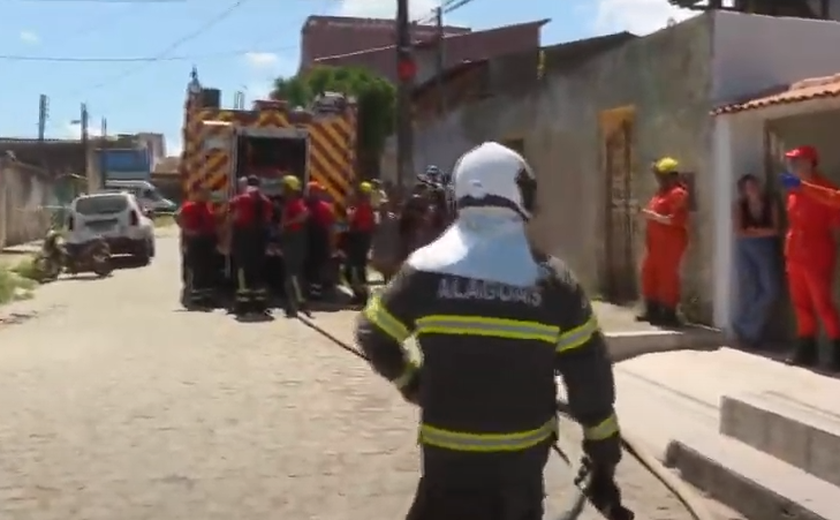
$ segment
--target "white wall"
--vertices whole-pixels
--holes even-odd
[[[761,96],[771,89],[781,90],[790,84],[804,79],[837,74],[840,69],[840,22],[759,16],[728,12],[715,12],[714,24],[711,101],[715,106],[744,101]],[[840,99],[823,100],[786,104],[716,117],[713,145],[716,202],[714,270],[716,274],[714,293],[714,322],[717,327],[728,328],[733,307],[735,281],[731,211],[737,177],[746,173],[763,176],[765,172],[764,139],[764,121],[810,111],[829,109],[840,105]]]
[[[789,18],[779,18],[730,12],[715,12],[714,17],[713,59],[712,68],[713,82],[711,100],[716,105],[739,101],[752,97],[764,90],[812,77],[832,75],[840,71],[840,22]]]
[[[815,99],[792,104],[775,105],[759,109],[718,116],[715,122],[715,134],[713,142],[715,170],[716,215],[720,218],[715,222],[716,233],[714,265],[716,275],[714,298],[714,322],[716,327],[728,329],[734,307],[736,282],[733,245],[734,237],[730,215],[735,193],[735,182],[742,174],[753,173],[761,178],[765,175],[764,121],[813,112],[840,109],[840,97]]]

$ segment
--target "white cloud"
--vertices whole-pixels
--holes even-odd
[[[166,156],[179,156],[183,149],[183,145],[180,136],[165,135],[166,143]]]
[[[29,44],[36,44],[40,42],[39,36],[35,32],[24,30],[19,33],[19,37],[22,42]]]
[[[342,0],[339,8],[336,14],[340,16],[347,16],[377,18],[395,18],[396,14],[396,2],[393,0]],[[410,15],[412,19],[424,18],[431,14],[431,11],[441,3],[437,0],[412,0],[410,3]]]
[[[259,69],[275,68],[280,63],[280,58],[277,54],[268,52],[249,52],[244,55],[247,62],[251,67]]]
[[[674,7],[664,0],[599,0],[597,24],[599,29],[614,31],[625,30],[638,35],[645,35],[666,27],[670,21],[679,22],[699,14],[698,12]]]

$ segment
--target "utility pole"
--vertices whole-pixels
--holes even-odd
[[[397,0],[396,29],[396,62],[398,77],[396,127],[397,125],[397,183],[402,190],[414,169],[413,148],[412,103],[411,97],[416,70],[412,49],[409,14],[409,0]]]
[[[435,9],[436,29],[436,79],[438,95],[438,107],[440,115],[446,114],[446,98],[443,79],[443,74],[445,67],[444,29],[443,26],[443,8],[439,6]]]
[[[89,130],[89,113],[86,103],[82,103],[80,107],[80,120],[81,142],[84,158],[84,176],[89,182],[88,186],[90,190],[91,159],[90,155]]]
[[[43,142],[45,138],[45,133],[46,123],[48,119],[49,104],[49,100],[47,96],[42,93],[39,98],[39,110],[38,133],[38,141]]]

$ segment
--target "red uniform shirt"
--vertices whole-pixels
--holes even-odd
[[[283,221],[284,223],[292,221],[308,211],[308,209],[304,200],[300,198],[295,198],[284,202],[283,208]],[[284,224],[284,231],[299,231],[303,229],[306,223],[301,221],[293,224]]]
[[[201,233],[214,233],[216,228],[215,218],[211,204],[207,202],[186,201],[182,206],[180,210],[180,221],[183,228],[189,231]]]
[[[335,223],[335,216],[331,204],[322,200],[317,200],[312,203],[310,207],[312,213],[312,217],[318,226],[324,229],[332,229]]]
[[[262,204],[262,224],[271,224],[273,207],[271,201],[260,193],[256,191],[250,191],[245,193],[238,195],[231,200],[231,207],[234,217],[234,225],[238,227],[247,227],[256,224],[257,208]]]
[[[785,243],[785,256],[787,260],[827,268],[834,264],[835,254],[835,240],[832,231],[840,226],[840,211],[827,205],[803,192],[801,188],[796,188],[788,192],[786,196],[786,207],[789,225]],[[817,174],[809,182],[814,185],[835,190],[838,188],[824,177]]]
[[[350,230],[358,232],[372,232],[375,226],[375,214],[370,202],[364,202],[350,208],[348,212],[348,221]]]
[[[647,234],[648,248],[654,241],[654,246],[663,241],[681,243],[688,239],[688,192],[685,186],[681,184],[677,184],[658,191],[651,199],[647,206],[649,210],[670,218],[670,223],[666,224],[652,220],[647,220]]]

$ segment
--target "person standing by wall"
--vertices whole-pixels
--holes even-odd
[[[345,277],[350,285],[354,296],[354,303],[366,304],[369,292],[368,285],[368,258],[376,225],[376,216],[370,201],[373,190],[371,183],[362,182],[359,187],[356,200],[348,210],[348,226],[345,269]]]
[[[670,326],[680,326],[677,311],[680,300],[680,265],[688,244],[688,191],[681,179],[678,162],[674,158],[666,157],[655,162],[651,167],[658,184],[658,189],[645,208],[641,212],[647,223],[646,241],[647,251],[642,264],[641,278],[645,309],[637,319],[657,325]]]
[[[823,203],[797,185],[802,182],[836,191],[838,187],[832,183],[818,171],[819,157],[817,150],[811,146],[801,146],[786,153],[790,173],[783,177],[783,185],[790,189],[786,195],[786,207],[789,225],[784,250],[790,296],[796,318],[797,332],[798,337],[796,347],[787,360],[791,365],[814,366],[818,361],[817,331],[819,317],[831,342],[830,369],[840,371],[840,316],[832,298],[832,292],[836,254],[836,242],[834,234],[840,229],[840,210]]]
[[[271,201],[261,193],[259,178],[252,176],[247,179],[247,189],[232,199],[230,205],[232,213],[232,244],[231,251],[235,259],[237,284],[235,311],[239,314],[267,312],[267,295],[264,272],[267,231],[271,224],[273,207]]]
[[[286,315],[293,318],[301,310],[306,311],[306,302],[302,287],[302,283],[307,250],[307,222],[310,217],[310,213],[303,198],[301,181],[293,175],[288,175],[282,178],[284,203],[281,222],[282,244],[282,253],[284,262],[286,307]]]
[[[332,205],[326,201],[323,187],[316,180],[308,183],[306,202],[310,217],[307,228],[308,236],[308,251],[305,269],[306,273],[305,277],[309,288],[309,296],[313,298],[320,298],[325,290],[326,274],[333,257],[333,234],[335,230],[336,220]]]
[[[773,304],[779,292],[778,252],[777,247],[779,231],[779,211],[770,196],[764,192],[759,179],[750,173],[740,178],[737,185],[739,197],[733,208],[733,222],[736,239],[736,261],[739,292],[736,314],[733,324],[733,330],[740,344],[747,348],[758,348],[764,339],[764,333]]]

